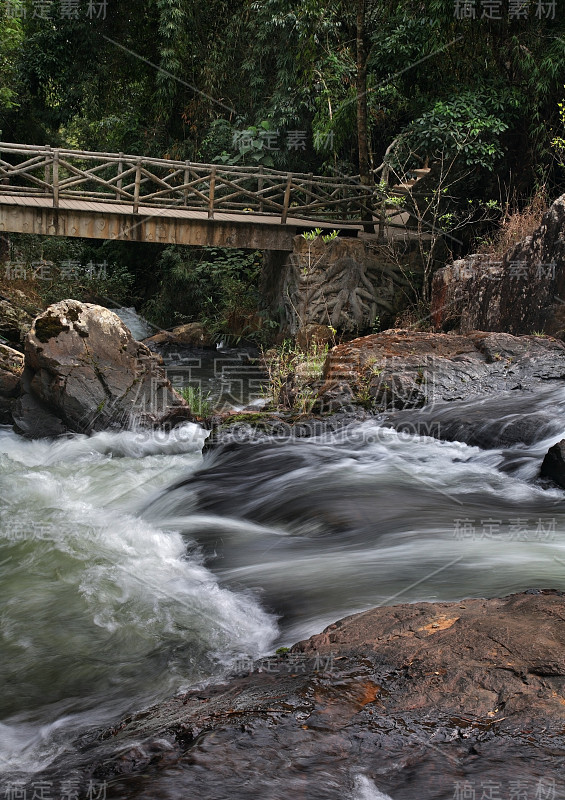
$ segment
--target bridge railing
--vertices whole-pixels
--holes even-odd
[[[223,212],[249,213],[279,216],[283,224],[289,216],[321,221],[372,220],[374,207],[384,200],[377,187],[362,186],[356,179],[326,177],[300,173],[289,173],[262,167],[256,168],[206,164],[112,153],[105,153],[0,142],[0,193],[51,198],[53,207],[58,209],[62,200],[86,200],[130,206],[135,214],[145,207],[166,207],[205,211],[210,219]]]

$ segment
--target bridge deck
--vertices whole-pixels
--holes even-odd
[[[362,225],[353,223],[344,223],[305,219],[289,216],[284,224],[279,215],[261,214],[250,212],[243,213],[214,211],[212,222],[248,223],[284,226],[289,225],[306,230],[317,228],[330,231],[336,228],[346,232],[355,237],[356,231],[363,230]],[[62,198],[59,202],[58,210],[88,211],[100,214],[109,211],[117,214],[132,215],[132,206],[129,204],[67,199]],[[141,205],[137,215],[169,218],[202,220],[208,221],[208,212],[180,207],[147,206]],[[26,195],[0,194],[0,205],[7,205],[24,206],[54,210],[52,198],[48,196],[32,196]]]
[[[90,238],[153,242],[171,244],[203,245],[257,249],[292,250],[293,236],[317,227],[325,231],[336,229],[343,235],[355,237],[362,229],[362,225],[324,222],[288,217],[285,224],[281,222],[280,216],[265,214],[215,211],[212,220],[205,211],[182,208],[141,206],[135,215],[131,205],[125,204],[61,198],[57,209],[53,208],[52,197],[2,194],[0,198],[0,231]]]

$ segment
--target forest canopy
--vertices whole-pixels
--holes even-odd
[[[255,164],[322,173],[362,174],[379,165],[390,143],[396,142],[390,158],[415,167],[455,148],[462,164],[475,170],[467,192],[490,197],[499,185],[525,196],[541,184],[556,185],[564,178],[555,140],[564,134],[559,104],[565,96],[565,43],[562,5],[552,0],[426,0],[422,2],[367,0],[346,3],[341,0],[208,0],[132,0],[127,3],[75,0],[4,0],[0,5],[0,130],[4,141],[152,155],[209,162]]]

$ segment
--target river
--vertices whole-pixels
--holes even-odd
[[[382,420],[370,420],[319,438],[236,444],[201,456],[207,432],[191,422],[169,433],[126,432],[71,436],[54,441],[28,441],[0,427],[0,564],[2,656],[0,674],[5,688],[0,701],[0,791],[11,781],[29,781],[56,760],[71,765],[78,735],[111,724],[127,713],[233,669],[242,659],[264,655],[316,632],[339,617],[380,604],[502,595],[532,587],[565,588],[565,517],[562,490],[540,484],[537,475],[544,452],[565,435],[565,387],[516,394],[498,404],[479,402],[429,410],[427,418],[477,420],[474,431],[487,429],[493,439],[518,418],[545,416],[528,443],[484,448],[393,430]],[[426,413],[404,412],[406,423],[426,418]],[[356,796],[370,796],[361,785]]]

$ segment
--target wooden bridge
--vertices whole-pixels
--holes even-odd
[[[103,153],[0,142],[0,233],[9,232],[193,245],[278,250],[292,250],[293,236],[315,227],[331,230],[337,227],[342,235],[354,236],[384,217],[386,198],[377,186],[364,186],[355,178],[337,178],[285,172],[264,168],[212,165],[111,153]]]

